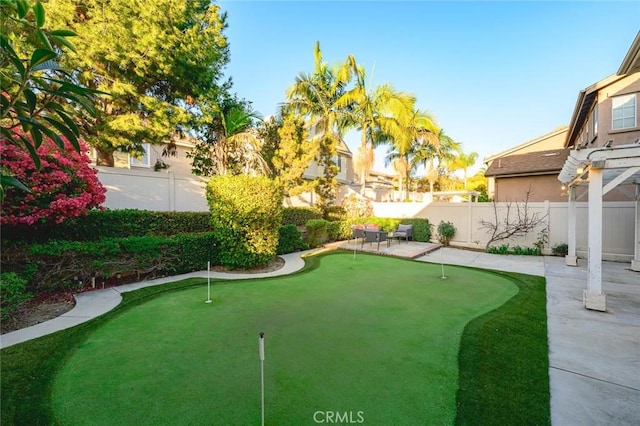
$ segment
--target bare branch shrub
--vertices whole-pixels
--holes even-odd
[[[495,198],[493,202],[493,210],[494,216],[493,221],[479,220],[480,229],[486,229],[491,236],[485,247],[486,251],[494,242],[512,239],[516,237],[524,236],[535,229],[546,221],[548,213],[543,215],[539,212],[531,212],[529,208],[529,199],[532,192],[530,188],[526,193],[524,201],[519,203],[506,202],[506,210],[504,218],[500,221],[499,214],[499,210]]]

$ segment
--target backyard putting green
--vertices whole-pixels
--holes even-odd
[[[213,304],[206,304],[206,279],[200,287],[168,293],[115,315],[73,350],[53,381],[51,400],[53,415],[58,424],[260,424],[260,364],[258,354],[258,332],[265,331],[265,353],[266,423],[281,425],[313,424],[331,412],[370,424],[455,424],[460,340],[468,322],[502,305],[518,293],[518,287],[510,277],[474,269],[446,266],[447,279],[442,281],[440,265],[371,255],[338,253],[322,256],[315,267],[291,276],[214,284],[211,290]]]

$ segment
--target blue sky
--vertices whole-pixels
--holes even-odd
[[[233,92],[253,103],[254,108],[265,116],[275,113],[277,106],[285,100],[285,91],[299,73],[313,71],[313,45],[319,40],[324,60],[331,64],[341,63],[350,53],[364,66],[374,85],[388,83],[417,97],[417,107],[432,113],[446,133],[463,144],[465,152],[475,151],[482,158],[537,137],[569,122],[580,90],[616,72],[640,27],[640,2],[573,2],[399,1],[258,1],[229,0],[218,2],[228,15],[227,37],[230,43],[231,59],[225,74],[233,78]],[[384,170],[384,148],[376,151],[376,170]],[[352,150],[358,145],[359,135],[351,132],[345,139]]]

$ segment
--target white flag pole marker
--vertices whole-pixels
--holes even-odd
[[[207,265],[208,277],[208,296],[206,301],[204,302],[207,303],[212,303],[212,301],[210,297],[210,262],[209,260]]]
[[[444,272],[443,254],[443,249],[441,246],[440,250],[441,254],[441,270],[442,276],[441,274],[441,279],[447,279]]]
[[[259,355],[261,363],[261,422],[262,426],[265,424],[264,417],[265,408],[264,397],[264,362],[265,358],[264,345],[264,332],[259,332]]]

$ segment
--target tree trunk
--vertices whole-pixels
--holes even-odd
[[[113,151],[106,151],[96,148],[97,154],[96,165],[99,166],[114,167],[114,160]]]

